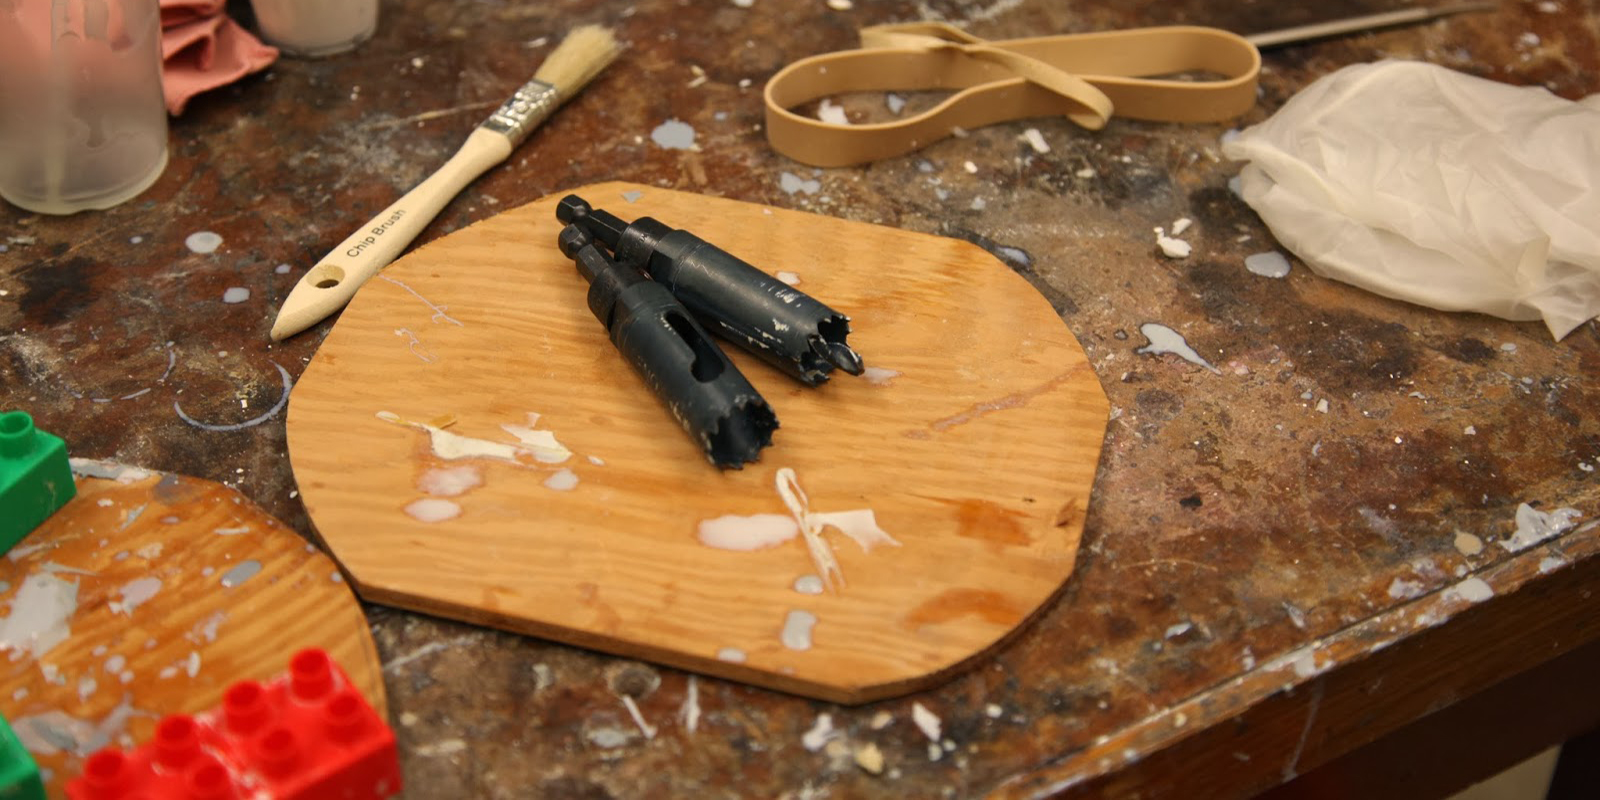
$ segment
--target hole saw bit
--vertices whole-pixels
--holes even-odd
[[[652,218],[642,216],[629,224],[573,194],[561,199],[555,211],[560,222],[579,226],[611,249],[619,263],[643,271],[665,287],[714,331],[810,387],[823,384],[835,368],[856,376],[864,371],[863,359],[845,342],[850,330],[848,317],[729,253],[684,230],[672,228]]]
[[[619,264],[600,249],[586,229],[568,224],[559,235],[559,247],[591,285],[586,299],[591,312],[607,328],[612,342],[716,467],[735,470],[758,459],[761,448],[769,446],[779,423],[771,408],[691,314],[663,285],[655,283],[633,268]]]

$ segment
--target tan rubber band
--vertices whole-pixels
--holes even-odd
[[[827,167],[859,164],[908,153],[951,135],[953,131],[1030,117],[1064,115],[1085,128],[1100,129],[1112,115],[1152,121],[1209,122],[1234,118],[1254,106],[1261,59],[1256,47],[1236,34],[1208,27],[1178,26],[1028,38],[989,42],[940,22],[870,27],[861,31],[863,48],[803,58],[780,71],[765,86],[767,136],[774,150],[803,163]],[[889,122],[854,125],[832,124],[798,114],[789,109],[814,100],[850,92],[954,91],[950,97],[924,113]],[[1196,81],[1153,78],[1199,72],[1219,74],[1221,79]]]

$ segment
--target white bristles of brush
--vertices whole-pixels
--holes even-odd
[[[520,88],[469,136],[461,148],[439,169],[344,240],[300,279],[283,303],[271,329],[271,339],[280,340],[311,327],[343,307],[366,281],[396,258],[449,201],[479,175],[506,159],[524,139],[562,104],[580,91],[620,54],[620,46],[610,31],[597,25],[575,28],[540,66],[532,79]]]

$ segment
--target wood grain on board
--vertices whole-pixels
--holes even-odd
[[[291,654],[306,646],[328,650],[381,715],[387,713],[380,664],[360,606],[330,559],[234,490],[209,481],[115,465],[100,465],[92,470],[118,478],[77,477],[77,496],[0,560],[0,599],[10,606],[3,626],[8,658],[0,658],[0,709],[40,765],[53,796],[81,771],[83,758],[106,744],[129,746],[148,741],[162,715],[203,711],[217,705],[227,687],[240,680],[269,678],[285,671]]]
[[[587,285],[557,248],[556,194],[442,238],[397,261],[361,290],[319,350],[290,398],[288,436],[292,466],[315,527],[365,598],[825,699],[855,703],[926,687],[1000,642],[1054,596],[1071,573],[1107,418],[1107,400],[1076,341],[1043,296],[994,257],[967,242],[645,186],[611,182],[574,191],[627,220],[646,215],[695,233],[771,273],[791,272],[807,292],[853,318],[849,341],[878,372],[873,380],[839,374],[823,387],[809,390],[733,347],[723,347],[773,407],[782,425],[758,463],[728,473],[715,470],[625,364],[585,305]],[[794,468],[814,512],[872,509],[880,526],[902,544],[865,552],[835,532],[828,533],[846,585],[816,596],[795,591],[796,579],[816,572],[800,537],[754,553],[714,549],[697,540],[699,522],[728,515],[786,514],[773,480],[780,467]],[[496,443],[518,443],[506,425],[548,430],[574,455],[561,463],[440,458],[426,430],[379,418],[382,411],[413,422],[448,422],[450,433]],[[809,645],[781,637],[787,619],[814,615]],[[455,476],[441,491],[441,469]]]

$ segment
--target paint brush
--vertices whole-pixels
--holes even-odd
[[[609,30],[595,25],[575,28],[540,67],[534,76],[470,134],[463,146],[435,172],[340,243],[301,278],[282,305],[269,335],[276,342],[309,328],[346,305],[362,285],[397,256],[464,186],[504,159],[540,124],[615,59],[621,47]]]

